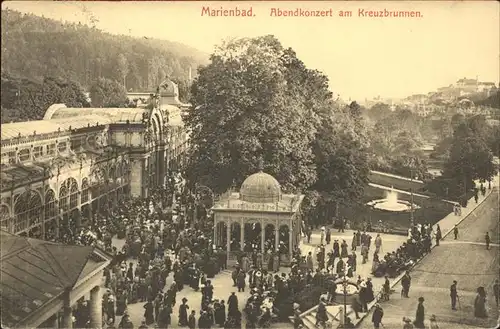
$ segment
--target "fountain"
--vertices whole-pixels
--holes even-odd
[[[396,191],[392,188],[386,192],[386,198],[382,199],[374,200],[367,203],[367,205],[371,206],[376,209],[395,212],[404,212],[411,211],[412,206],[411,203],[403,200],[398,200],[398,195]],[[419,207],[417,205],[413,204],[413,209],[418,209]]]

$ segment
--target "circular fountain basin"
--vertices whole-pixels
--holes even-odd
[[[400,212],[411,211],[411,203],[406,201],[401,200],[397,200],[395,203],[393,200],[384,199],[380,199],[378,200],[374,200],[367,203],[367,205],[371,206],[375,209],[386,210],[384,211]],[[417,205],[413,204],[413,208],[414,210],[419,208]]]

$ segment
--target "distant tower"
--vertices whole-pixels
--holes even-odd
[[[190,84],[192,80],[192,69],[190,65],[188,72],[188,80]]]

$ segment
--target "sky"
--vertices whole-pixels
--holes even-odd
[[[224,39],[243,37],[252,37],[271,34],[276,36],[284,46],[293,48],[307,67],[321,71],[329,77],[331,90],[345,100],[350,98],[362,101],[378,96],[385,98],[399,98],[419,93],[426,93],[451,84],[462,77],[473,78],[498,84],[500,77],[500,7],[497,1],[429,2],[336,1],[306,2],[238,2],[179,2],[53,2],[9,1],[2,3],[2,7],[65,21],[87,23],[97,18],[96,27],[107,32],[142,37],[158,38],[183,43],[209,53]],[[420,11],[422,18],[390,18],[358,17],[358,10],[407,10]],[[307,9],[312,10],[332,10],[333,17],[271,17],[272,8],[283,10]],[[216,17],[202,16],[203,7],[231,9],[252,9],[254,17]],[[354,12],[352,17],[338,17],[339,10]]]

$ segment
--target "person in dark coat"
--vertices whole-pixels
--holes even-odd
[[[333,247],[333,253],[335,258],[340,257],[340,246],[338,240],[334,240]]]
[[[326,311],[326,304],[324,299],[321,299],[320,303],[319,303],[316,315],[316,326],[317,326],[322,323],[323,327],[328,320],[328,317]]]
[[[238,292],[244,292],[245,284],[245,279],[246,275],[244,271],[241,270],[238,274],[237,277],[237,282]]]
[[[327,228],[326,233],[326,238],[325,236],[326,244],[329,245],[331,241],[331,233],[330,228]]]
[[[403,276],[401,280],[402,290],[401,294],[403,298],[404,297],[408,298],[409,297],[409,293],[411,282],[411,278],[407,271],[404,276]]]
[[[131,261],[129,264],[129,267],[127,271],[127,278],[128,280],[133,281],[134,279],[133,263]]]
[[[450,291],[451,305],[452,310],[456,310],[456,304],[458,295],[457,290],[457,282],[455,279],[450,287]]]
[[[382,322],[383,317],[384,313],[380,305],[377,303],[376,305],[375,303],[375,308],[373,313],[372,316],[372,323],[374,324],[374,328],[377,329],[379,329]]]
[[[226,313],[225,304],[224,300],[221,300],[221,301],[218,308],[215,312],[215,323],[222,327],[224,324],[226,320]]]
[[[159,316],[159,318],[157,322],[158,323],[158,327],[163,329],[164,328],[168,328],[171,322],[171,310],[170,306],[166,305],[164,305],[161,310]]]
[[[187,326],[188,324],[188,312],[189,306],[186,304],[188,300],[185,298],[182,299],[182,303],[179,307],[179,326],[182,327]]]
[[[416,312],[416,317],[414,323],[413,323],[416,328],[425,328],[425,323],[424,325],[425,317],[425,309],[423,304],[424,300],[424,298],[423,297],[419,297],[418,302],[418,304]]]
[[[340,275],[343,274],[344,269],[345,265],[344,267],[344,262],[341,257],[337,263],[336,268],[336,273]]]
[[[367,278],[366,284],[367,294],[367,301],[370,302],[374,300],[375,298],[373,288],[373,284],[371,280],[371,278]]]
[[[196,327],[196,319],[195,315],[196,315],[195,311],[193,310],[189,316],[188,321],[188,325],[189,329],[195,329]]]
[[[150,301],[149,301],[143,306],[145,310],[144,312],[144,316],[146,325],[149,325],[155,322],[154,315],[154,306],[152,302]]]
[[[232,292],[228,299],[228,316],[230,317],[234,317],[238,312],[238,299],[234,292]]]

